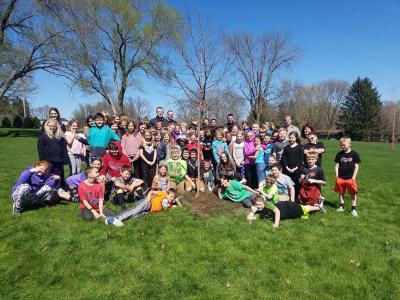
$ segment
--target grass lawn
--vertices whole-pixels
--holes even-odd
[[[327,207],[328,215],[314,214],[307,220],[284,221],[279,229],[273,229],[270,221],[257,221],[250,225],[246,223],[245,212],[234,215],[219,213],[206,217],[193,214],[188,204],[183,208],[150,215],[136,220],[128,220],[123,228],[107,226],[103,223],[81,221],[77,204],[63,204],[26,212],[19,217],[12,217],[11,210],[10,190],[23,168],[37,159],[36,140],[33,133],[23,134],[13,133],[0,138],[0,214],[2,222],[0,233],[0,299],[114,299],[161,298],[228,299],[251,298],[276,299],[299,298],[324,299],[400,299],[400,188],[398,179],[400,167],[400,144],[394,152],[388,144],[353,142],[353,148],[360,153],[362,161],[358,181],[360,189],[359,202],[359,218],[353,218],[349,212],[338,214],[333,207]],[[339,148],[337,141],[326,141],[327,151],[322,162],[329,183],[323,192],[325,197],[337,203],[337,197],[332,191],[334,177],[333,158]]]

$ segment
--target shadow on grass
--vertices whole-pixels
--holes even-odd
[[[41,131],[40,129],[1,129],[0,132],[0,137],[37,137],[40,135]]]

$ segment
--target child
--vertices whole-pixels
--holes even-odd
[[[256,173],[255,161],[253,157],[256,151],[254,145],[253,139],[254,139],[253,133],[252,131],[248,131],[245,135],[244,150],[244,163],[245,177],[247,181],[249,186],[253,188],[257,188],[258,186],[257,178]]]
[[[85,220],[90,220],[104,218],[115,215],[115,212],[109,208],[105,206],[104,201],[104,191],[103,187],[97,180],[99,176],[99,172],[97,168],[93,167],[89,167],[86,171],[87,179],[80,183],[78,187],[78,192],[81,203],[80,208],[81,217]]]
[[[322,155],[325,151],[325,147],[323,143],[318,141],[317,135],[313,133],[311,133],[307,135],[308,144],[307,142],[303,147],[304,155],[306,157],[307,154],[316,154],[318,155],[318,159],[316,163],[317,166],[321,166],[322,160]],[[307,160],[305,159],[305,163]]]
[[[243,132],[239,131],[236,137],[236,141],[232,144],[232,151],[233,159],[235,163],[236,167],[236,171],[240,173],[243,177],[245,175],[244,168],[244,139]]]
[[[267,175],[264,183],[260,184],[259,190],[261,193],[266,199],[274,204],[278,202],[279,200],[279,194],[277,185],[275,184],[276,180],[276,178],[271,174]]]
[[[142,199],[144,195],[141,186],[143,184],[143,180],[134,178],[131,175],[131,170],[130,166],[123,166],[121,169],[121,177],[116,178],[113,185],[110,198],[112,199],[113,203],[120,206],[121,210],[125,210],[126,208],[124,202],[130,200],[134,200],[134,192]]]
[[[282,201],[286,201],[290,199],[290,201],[294,202],[295,200],[295,192],[294,183],[288,175],[282,174],[282,168],[280,164],[275,164],[271,166],[271,173],[276,179],[276,184],[278,188],[279,195],[279,199]]]
[[[150,187],[153,179],[155,175],[156,169],[157,149],[152,141],[152,136],[150,131],[146,130],[144,134],[144,140],[142,144],[139,149],[139,155],[141,159],[140,161],[140,165],[142,177],[147,186]]]
[[[123,221],[129,218],[137,218],[146,215],[150,212],[159,212],[164,209],[176,207],[181,205],[180,201],[176,197],[176,189],[170,188],[168,192],[156,191],[152,191],[147,195],[146,199],[143,199],[137,203],[134,207],[125,211],[114,217],[110,217],[106,218],[105,223],[108,224],[112,224],[118,227],[123,226],[122,220]]]
[[[184,148],[181,153],[181,156],[183,160],[187,162],[189,160],[190,154],[188,149],[186,148]]]
[[[192,133],[189,137],[190,142],[187,144],[186,148],[190,151],[192,149],[200,149],[199,156],[200,160],[203,160],[203,145],[198,143],[196,134]]]
[[[70,176],[66,179],[66,183],[72,196],[73,196],[72,201],[75,202],[79,202],[78,189],[79,184],[83,181],[87,179],[86,172],[83,172],[72,176]],[[99,171],[101,168],[101,160],[99,159],[94,159],[92,162],[91,167],[96,167]]]
[[[84,145],[78,139],[86,137],[81,135],[84,135],[78,133],[78,121],[69,121],[69,127],[70,131],[65,132],[64,136],[67,143],[67,148],[69,160],[70,176],[75,175],[81,172],[82,163],[82,159],[86,156],[86,149]]]
[[[256,173],[258,182],[257,187],[265,181],[265,175],[266,165],[264,161],[264,156],[265,152],[262,146],[261,136],[255,136],[254,138],[255,154],[248,157],[255,159]]]
[[[286,128],[279,128],[278,131],[278,139],[275,143],[273,152],[279,163],[285,147],[285,146],[289,144],[289,142],[287,139],[287,132]]]
[[[264,169],[269,170],[269,166],[270,166],[269,162],[269,158],[272,156],[273,152],[274,144],[272,141],[272,140],[271,136],[267,135],[265,135],[263,139],[263,144],[262,146],[264,150],[264,161],[266,165]]]
[[[300,189],[300,169],[302,165],[303,161],[304,153],[302,147],[300,143],[300,137],[296,131],[292,131],[289,135],[289,145],[285,146],[282,156],[281,161],[283,172],[286,175],[290,177],[295,184],[295,198],[297,202]]]
[[[336,179],[334,191],[339,193],[339,204],[340,206],[337,210],[337,212],[344,212],[344,195],[347,190],[351,197],[352,203],[352,215],[357,218],[358,214],[356,208],[356,197],[358,190],[356,179],[361,161],[358,153],[351,149],[351,139],[348,137],[343,137],[340,139],[340,143],[342,150],[336,154],[335,161],[335,169]]]
[[[212,146],[213,158],[216,164],[220,162],[220,154],[223,152],[227,153],[229,160],[233,159],[231,157],[227,143],[224,141],[223,140],[224,137],[223,130],[224,129],[220,128],[216,130],[215,135],[215,139],[212,144]]]
[[[186,161],[180,158],[179,155],[180,152],[179,147],[175,146],[171,148],[171,159],[167,160],[165,164],[167,167],[171,181],[170,183],[171,187],[176,189],[179,195],[184,193],[184,181],[185,177],[187,174],[187,165]]]
[[[47,161],[39,161],[26,168],[19,177],[11,192],[11,197],[13,201],[13,207],[12,211],[15,216],[21,215],[25,206],[33,204],[40,204],[44,201],[49,203],[53,200],[58,200],[57,196],[70,201],[71,195],[61,189],[57,190],[56,191],[57,181],[60,181],[60,177],[57,175],[50,174],[51,166]]]
[[[210,160],[204,160],[204,167],[203,180],[206,187],[209,191],[213,191],[214,187],[215,187],[214,182],[215,178],[214,174]]]
[[[203,148],[202,150],[203,154],[203,158],[206,160],[212,160],[212,149],[213,135],[211,129],[207,127],[205,130],[205,135],[203,141]]]
[[[290,219],[303,218],[307,219],[310,212],[318,211],[325,214],[326,213],[325,209],[316,205],[315,206],[307,205],[303,206],[291,201],[280,201],[275,204],[268,202],[265,204],[263,197],[257,197],[255,201],[255,206],[252,206],[250,211],[247,217],[248,222],[251,224],[256,218],[256,214],[260,215],[260,219],[270,219],[274,220],[273,228],[278,228],[281,220]]]
[[[138,167],[139,160],[138,162],[139,154],[139,149],[142,138],[142,136],[137,132],[136,131],[135,125],[133,121],[128,121],[127,128],[127,130],[125,130],[125,134],[122,136],[122,140],[121,144],[123,153],[128,157],[130,161],[133,165],[134,172],[136,173],[137,170],[139,166]]]
[[[277,165],[277,161],[275,156],[273,155],[272,155],[268,157],[268,167],[266,171],[266,176],[270,174],[271,174],[271,166],[275,165],[276,163]]]
[[[190,152],[190,156],[188,160],[187,161],[187,178],[185,181],[185,188],[187,192],[189,192],[198,188],[200,192],[204,192],[205,190],[205,185],[203,180],[204,168],[204,162],[200,160],[200,164],[198,167],[198,152],[196,148],[192,148],[189,152]],[[200,173],[199,170],[199,166],[200,168]]]
[[[89,131],[88,137],[88,141],[90,146],[90,154],[91,158],[95,157],[100,159],[105,153],[107,147],[111,140],[120,141],[119,137],[108,125],[104,125],[104,117],[101,113],[97,113],[95,117],[95,126],[91,127]]]
[[[170,187],[170,178],[168,174],[168,170],[167,166],[163,165],[161,165],[158,170],[158,175],[155,176],[152,183],[152,190],[157,191],[168,191]]]
[[[130,161],[128,157],[122,152],[122,147],[120,143],[111,142],[108,148],[109,153],[105,154],[102,161],[102,166],[100,170],[99,182],[104,184],[113,181],[117,178],[121,176],[120,170],[123,166],[130,165]]]
[[[220,180],[220,186],[218,189],[218,197],[221,199],[225,199],[230,200],[234,202],[241,202],[244,207],[250,208],[253,204],[252,202],[256,196],[256,191],[247,186],[246,186],[239,182],[235,180],[229,180],[229,182],[227,177],[223,176]]]
[[[300,204],[314,205],[318,203],[321,195],[320,191],[321,189],[321,185],[326,185],[324,173],[321,167],[317,166],[316,163],[318,158],[318,154],[307,154],[307,163],[308,167],[302,168],[301,173],[301,177],[300,181],[301,185],[300,194]]]

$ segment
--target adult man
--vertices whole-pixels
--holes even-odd
[[[236,124],[235,121],[234,115],[231,113],[230,112],[227,116],[227,121],[226,125],[229,131],[231,131],[234,125]]]
[[[174,119],[173,120],[174,114],[172,110],[168,110],[167,113],[167,117],[166,121],[168,125],[172,123],[174,124],[178,124],[177,123]]]
[[[156,110],[156,117],[150,120],[150,122],[149,122],[151,127],[154,127],[157,122],[161,122],[163,124],[167,123],[166,122],[166,120],[163,115],[164,114],[164,110],[163,107],[157,107]]]
[[[291,132],[295,131],[297,132],[299,137],[301,136],[301,134],[299,128],[293,125],[292,124],[292,117],[289,115],[288,114],[285,118],[284,123],[285,123],[285,127],[287,130],[287,135],[289,136]]]

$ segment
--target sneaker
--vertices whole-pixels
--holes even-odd
[[[319,206],[322,207],[323,207],[325,199],[325,198],[321,196],[318,201]]]
[[[319,212],[323,214],[327,214],[327,212],[323,206],[323,204],[318,204],[319,209],[320,208]]]
[[[335,211],[340,212],[344,212],[345,210],[343,206],[341,206]]]
[[[14,216],[19,216],[23,213],[22,212],[21,208],[17,207],[16,203],[14,201],[13,205],[12,212]]]
[[[356,210],[352,210],[352,212],[351,212],[353,217],[358,217],[358,214]]]
[[[105,224],[109,225],[110,224],[111,224],[117,227],[122,227],[124,224],[118,219],[114,217],[107,217],[105,220]]]

